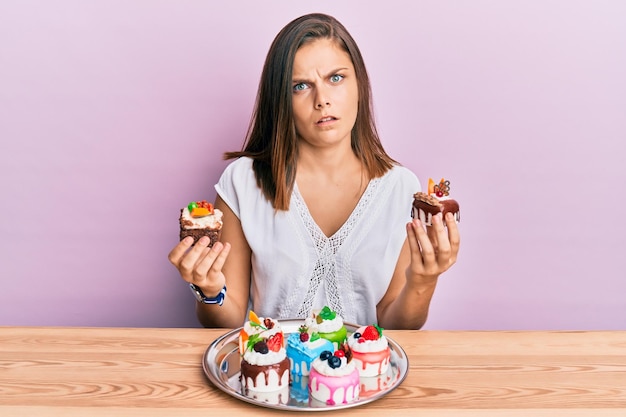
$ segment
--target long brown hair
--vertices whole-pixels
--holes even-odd
[[[292,81],[293,65],[296,52],[303,45],[318,39],[332,39],[350,56],[355,69],[358,87],[358,110],[355,124],[351,133],[351,145],[355,154],[362,162],[370,178],[376,178],[385,174],[396,162],[385,152],[379,138],[374,121],[370,82],[361,53],[355,41],[342,24],[331,16],[316,13],[302,16],[287,24],[278,34],[271,45],[264,64],[254,109],[243,150],[224,153],[224,159],[231,159],[244,156],[253,158],[253,167],[258,185],[276,210],[287,210],[295,181],[298,139],[293,118],[292,101]]]

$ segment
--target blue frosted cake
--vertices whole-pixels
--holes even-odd
[[[287,341],[287,356],[290,361],[290,369],[292,374],[305,376],[309,375],[311,364],[323,351],[335,351],[332,342],[320,337],[310,321],[299,327],[299,332],[289,334]]]

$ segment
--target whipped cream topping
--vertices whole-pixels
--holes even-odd
[[[264,338],[268,338],[277,333],[283,332],[280,323],[274,320],[273,321],[274,325],[272,329],[268,329],[263,325],[252,325],[250,321],[245,322],[244,326],[244,330],[248,335],[259,334]],[[259,317],[262,324],[266,318]]]
[[[316,371],[323,375],[330,376],[343,376],[348,375],[354,372],[355,366],[354,360],[348,363],[346,357],[341,357],[341,366],[337,368],[333,368],[329,365],[327,360],[322,360],[318,358],[313,361],[312,366]]]
[[[319,332],[318,325],[314,317],[307,317],[305,320],[305,326],[310,330],[308,331],[312,333],[315,332]]]
[[[343,327],[343,319],[338,313],[335,318],[331,320],[323,320],[322,323],[317,324],[317,331],[321,333],[329,333],[337,331]]]
[[[364,340],[363,342],[359,342],[356,338],[352,337],[352,336],[348,338],[348,343],[350,347],[353,351],[362,353],[377,352],[384,350],[388,347],[388,339],[383,335],[377,340]],[[365,330],[366,326],[364,326],[354,331],[362,334]]]
[[[326,345],[329,342],[325,339],[323,339],[321,338],[314,341],[308,341],[303,343],[305,346],[312,350],[313,350],[322,346]]]
[[[214,209],[213,214],[207,216],[201,217],[192,217],[187,207],[183,208],[182,217],[184,224],[187,229],[203,229],[207,228],[212,229],[220,229],[223,223],[222,220],[223,213],[218,209]]]
[[[286,351],[283,347],[278,352],[270,351],[268,353],[264,354],[251,350],[247,350],[244,354],[243,359],[250,364],[255,365],[261,366],[274,364],[280,362],[286,358]]]

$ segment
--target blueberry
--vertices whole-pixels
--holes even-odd
[[[322,352],[321,351],[319,358],[322,360],[326,360],[334,355],[331,353],[333,352],[326,350]]]
[[[359,339],[361,337],[361,333],[357,332],[356,331],[353,335],[353,336],[355,339]]]
[[[339,357],[335,356],[332,356],[328,358],[328,363],[331,368],[335,369],[340,367],[341,365],[341,360]]]
[[[261,342],[257,342],[254,346],[254,351],[263,354],[267,354],[269,351],[269,349],[266,342],[260,341]]]

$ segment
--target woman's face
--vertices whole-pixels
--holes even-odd
[[[292,98],[295,127],[300,138],[315,147],[328,147],[343,141],[350,143],[351,132],[356,120],[358,109],[358,86],[354,68],[350,56],[331,39],[318,39],[302,46],[295,54],[292,82]]]

